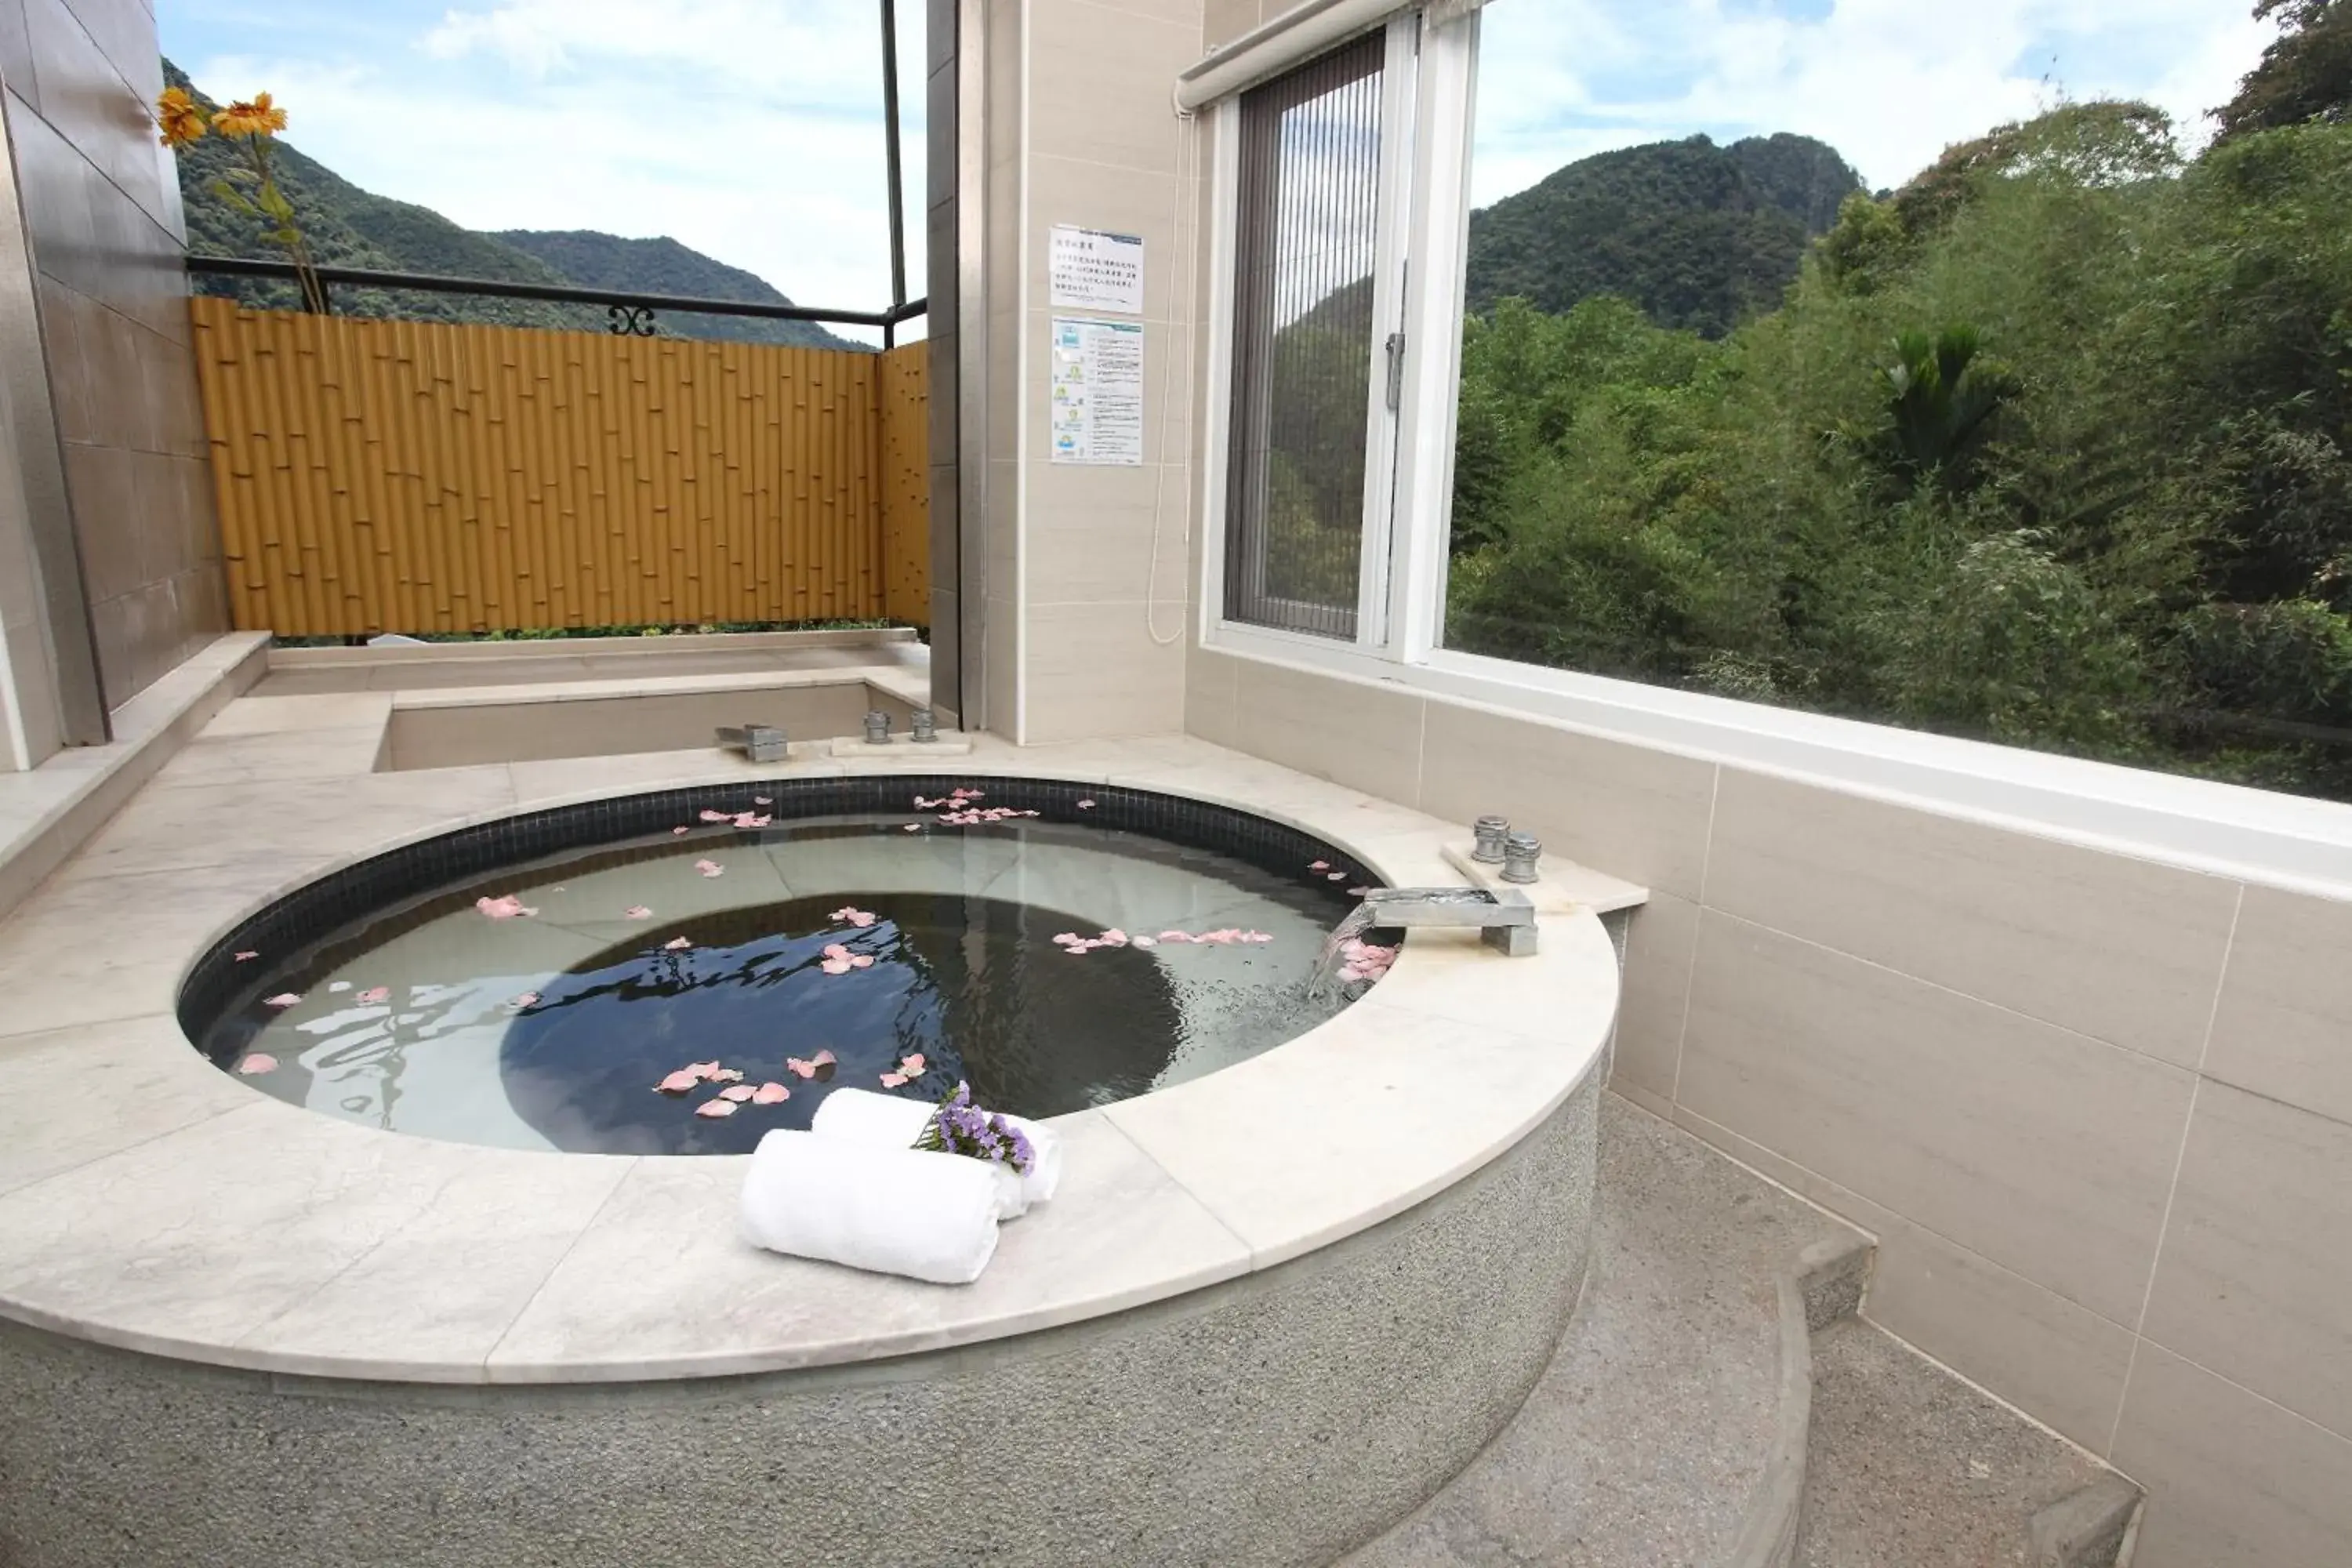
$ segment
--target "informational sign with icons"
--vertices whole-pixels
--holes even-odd
[[[1142,323],[1090,318],[1055,316],[1051,322],[1051,462],[1061,464],[1140,466],[1143,460],[1144,413],[1144,329]]]

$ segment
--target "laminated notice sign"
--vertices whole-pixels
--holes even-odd
[[[1055,463],[1139,466],[1143,460],[1144,330],[1141,323],[1059,316],[1051,319],[1050,458]]]
[[[1143,242],[1139,237],[1067,226],[1054,226],[1049,245],[1050,306],[1054,307],[1141,315],[1143,309]]]

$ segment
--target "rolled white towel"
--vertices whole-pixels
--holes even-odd
[[[911,1147],[929,1121],[935,1107],[929,1102],[845,1086],[834,1089],[818,1106],[809,1130],[821,1135],[848,1138],[864,1142]]]
[[[777,1129],[765,1134],[754,1151],[742,1191],[740,1223],[746,1240],[778,1252],[941,1284],[967,1284],[979,1277],[997,1247],[999,1188],[993,1172],[964,1157]]]
[[[1021,1178],[1024,1209],[1050,1201],[1058,1186],[1062,1172],[1063,1148],[1057,1133],[1049,1128],[1024,1118],[1007,1117],[1007,1121],[1020,1129],[1031,1144],[1033,1158],[1030,1169]]]
[[[811,1131],[819,1134],[898,1147],[911,1147],[928,1124],[936,1107],[927,1102],[845,1087],[833,1089],[812,1118]],[[997,1165],[1003,1190],[999,1214],[1002,1218],[1017,1218],[1030,1207],[1050,1200],[1059,1184],[1063,1150],[1057,1135],[1049,1128],[1020,1117],[1004,1118],[1030,1141],[1034,1155],[1031,1169],[1024,1174]]]

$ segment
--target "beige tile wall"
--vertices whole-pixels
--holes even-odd
[[[1499,810],[1567,856],[1654,889],[1631,930],[1613,1081],[1629,1097],[1874,1231],[1882,1246],[1868,1310],[1882,1324],[2131,1473],[2152,1489],[2138,1568],[2337,1568],[2352,1559],[2352,906],[2101,851],[1466,703],[1193,648],[1188,658],[1186,730],[1460,822]]]
[[[154,20],[143,0],[0,0],[0,81],[41,291],[42,329],[107,701],[119,706],[229,625],[185,302],[184,227],[174,166],[156,140],[146,109],[163,85]]]
[[[991,281],[987,552],[989,728],[1032,742],[1178,731],[1184,723],[1190,605],[1186,553],[1192,480],[1189,367],[1170,358],[1192,346],[1199,272],[1192,243],[1197,183],[1169,98],[1174,77],[1203,53],[1201,0],[1028,0],[991,10],[988,254]],[[1049,460],[1047,341],[1052,315],[1046,276],[1049,232],[1060,223],[1138,235],[1146,242],[1146,439],[1140,468],[1057,466]]]

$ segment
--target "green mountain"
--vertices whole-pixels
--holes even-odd
[[[669,238],[626,238],[590,230],[548,231],[514,230],[497,232],[488,237],[529,256],[583,286],[739,301],[790,305],[792,301],[755,274],[727,265]],[[681,314],[662,319],[680,335],[698,338],[830,347],[858,347],[812,323],[698,314]]]
[[[667,239],[635,240],[591,232],[492,235],[466,229],[428,208],[364,191],[280,140],[276,153],[278,178],[320,264],[445,276],[786,303],[792,301],[758,279]],[[351,314],[400,319],[603,331],[610,321],[604,307],[425,292],[336,288],[335,304]],[[208,136],[178,153],[190,252],[200,256],[282,258],[261,236],[262,223],[224,202],[214,188],[238,163],[231,143]],[[656,319],[663,335],[864,350],[813,323],[703,315]],[[241,279],[202,279],[200,290],[276,309],[295,309],[299,301],[293,286]],[[215,105],[167,58],[165,79],[190,90],[208,110]]]
[[[1719,339],[1748,315],[1775,308],[1800,271],[1808,243],[1834,224],[1841,203],[1865,186],[1835,149],[1813,139],[1784,133],[1719,146],[1704,135],[1601,153],[1564,166],[1538,184],[1472,214],[1466,266],[1471,310],[1484,314],[1501,298],[1522,297],[1544,311],[1560,314],[1586,298],[1607,295],[1630,300],[1657,324]]]

